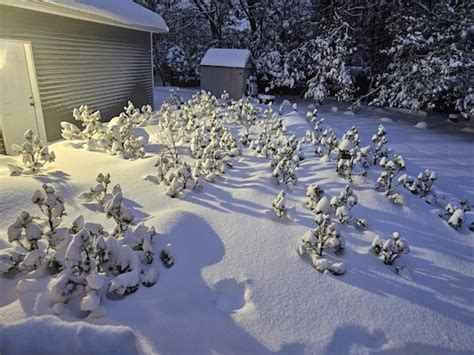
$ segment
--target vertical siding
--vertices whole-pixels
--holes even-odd
[[[148,103],[153,104],[153,93],[152,72],[150,56],[150,37],[149,33],[109,26],[0,5],[0,38],[31,41],[32,45],[38,83],[48,140],[60,138],[60,121],[71,120],[72,109],[82,104],[88,104],[91,108],[101,110],[103,119],[108,119],[120,112],[129,98],[138,106]]]

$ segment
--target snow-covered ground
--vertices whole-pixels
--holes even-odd
[[[271,202],[282,188],[272,183],[269,161],[246,148],[234,167],[212,184],[206,182],[201,192],[188,191],[178,198],[170,199],[162,187],[144,178],[155,174],[154,157],[157,151],[154,125],[138,129],[151,140],[147,146],[148,158],[129,161],[105,154],[72,148],[68,142],[59,141],[51,145],[57,156],[57,160],[38,176],[10,177],[5,164],[18,160],[13,157],[0,157],[0,247],[7,246],[6,229],[22,210],[34,210],[30,202],[31,194],[45,182],[64,192],[69,223],[76,215],[83,214],[86,220],[113,226],[93,209],[77,202],[77,196],[93,185],[96,174],[110,172],[113,183],[121,183],[128,205],[139,219],[161,233],[159,244],[172,243],[176,264],[171,270],[157,265],[160,276],[158,283],[150,288],[141,287],[137,292],[117,301],[105,299],[104,305],[107,315],[92,320],[72,307],[61,317],[67,324],[50,317],[32,317],[52,314],[46,278],[31,279],[16,290],[17,279],[0,278],[0,353],[61,353],[68,348],[73,353],[158,353],[181,354],[241,353],[330,354],[471,354],[474,348],[474,239],[467,226],[474,219],[471,211],[463,228],[457,232],[437,215],[437,208],[401,189],[405,197],[404,206],[394,205],[373,188],[377,175],[372,168],[367,180],[353,184],[360,203],[352,209],[352,215],[368,220],[368,230],[361,232],[345,224],[339,229],[346,241],[345,255],[337,257],[348,265],[346,274],[338,277],[319,273],[296,253],[298,244],[306,230],[315,226],[313,215],[304,205],[307,184],[318,183],[331,195],[338,194],[346,183],[335,173],[335,162],[321,163],[310,146],[305,147],[306,158],[298,170],[299,184],[287,188],[290,220],[279,220],[270,209]],[[435,169],[439,174],[434,189],[447,202],[458,202],[462,197],[474,202],[474,134],[467,129],[441,119],[409,116],[386,109],[365,109],[355,115],[331,105],[319,107],[320,116],[339,136],[353,125],[359,128],[363,145],[367,144],[381,122],[387,129],[390,148],[405,158],[411,176],[427,168]],[[386,238],[396,230],[410,243],[411,251],[399,259],[410,271],[408,277],[398,275],[369,251],[375,233]],[[308,103],[299,102],[297,112],[285,107],[283,121],[289,133],[302,138],[309,126],[305,118]],[[155,106],[168,94],[168,88],[157,88]],[[181,89],[179,93],[187,99],[195,92],[191,89]],[[79,318],[95,326],[82,324]],[[113,340],[120,341],[119,351]]]

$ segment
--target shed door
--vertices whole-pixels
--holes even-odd
[[[11,149],[12,144],[20,144],[24,141],[23,136],[24,132],[28,129],[32,129],[35,134],[40,134],[34,106],[32,87],[28,67],[27,56],[25,50],[25,44],[20,42],[0,41],[0,127],[6,152],[9,154],[13,153]]]

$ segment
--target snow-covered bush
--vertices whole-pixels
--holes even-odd
[[[379,125],[377,131],[372,137],[371,139],[375,146],[374,148],[373,155],[373,164],[376,165],[379,160],[385,157],[388,157],[388,151],[384,146],[388,141],[385,128],[383,125]]]
[[[82,130],[75,125],[66,121],[61,122],[62,132],[62,136],[67,140],[75,141],[91,150],[99,150],[106,151],[113,155],[117,155],[127,159],[143,158],[145,154],[143,137],[138,137],[134,135],[133,130],[135,127],[149,120],[153,114],[151,106],[147,105],[143,106],[142,112],[134,107],[130,100],[128,105],[124,107],[125,111],[113,118],[107,123],[102,123],[101,118],[100,111],[93,112],[87,105],[83,105],[73,110],[73,116],[76,121],[80,121],[83,128]]]
[[[121,187],[118,184],[113,187],[112,193],[108,193],[108,187],[111,182],[111,177],[109,173],[105,174],[99,173],[96,179],[97,184],[93,187],[87,192],[82,193],[78,198],[84,202],[96,202],[99,210],[104,211],[104,207],[108,201],[112,198],[112,196],[121,191]]]
[[[345,264],[341,262],[331,263],[328,259],[323,257],[323,253],[325,250],[332,249],[336,254],[340,254],[344,251],[345,243],[337,229],[335,224],[331,223],[330,217],[328,213],[319,213],[316,218],[317,227],[306,232],[299,246],[298,250],[299,256],[309,255],[314,266],[318,271],[323,272],[327,271],[337,275],[342,275],[345,271]]]
[[[227,114],[229,118],[237,122],[244,128],[244,132],[241,137],[240,141],[245,145],[249,144],[249,136],[251,127],[256,123],[257,115],[258,111],[246,96],[228,107],[228,111]]]
[[[435,171],[427,168],[424,172],[420,172],[416,178],[413,177],[406,174],[401,175],[398,179],[399,184],[405,187],[409,191],[413,194],[425,199],[427,203],[432,203],[436,197],[436,195],[431,189],[434,182],[437,178],[437,175]]]
[[[402,195],[394,192],[393,179],[397,174],[405,169],[405,163],[403,159],[400,155],[394,154],[391,160],[388,160],[385,156],[380,160],[379,164],[383,169],[383,170],[376,183],[376,189],[379,191],[383,191],[387,197],[392,201],[396,203],[403,203],[403,199]]]
[[[121,192],[117,192],[105,204],[106,216],[115,219],[116,225],[111,233],[106,232],[101,224],[85,222],[82,216],[77,217],[69,227],[60,226],[65,213],[64,202],[61,194],[48,185],[43,185],[42,190],[37,190],[32,197],[32,201],[41,211],[44,217],[34,216],[24,210],[8,229],[8,240],[14,246],[0,251],[0,272],[7,273],[13,270],[21,272],[29,272],[48,267],[54,272],[59,273],[49,282],[49,291],[55,305],[52,309],[57,313],[64,311],[64,304],[73,297],[80,297],[80,307],[82,311],[94,312],[99,309],[103,297],[120,297],[136,291],[141,283],[146,286],[152,286],[158,279],[157,271],[151,264],[154,259],[155,251],[153,244],[157,234],[154,229],[141,224],[131,229],[131,223],[134,218],[133,213],[124,204]],[[169,244],[160,253],[160,259],[166,267],[171,267],[174,261]]]
[[[327,128],[321,134],[318,140],[317,147],[315,152],[317,157],[321,157],[321,161],[326,162],[330,160],[331,153],[335,150],[338,145],[338,141],[336,135],[331,129]]]
[[[12,150],[17,154],[21,154],[23,167],[12,164],[7,165],[10,171],[10,175],[15,176],[23,173],[30,174],[37,174],[47,163],[54,162],[55,158],[55,153],[49,150],[47,146],[43,145],[38,135],[35,135],[31,129],[28,129],[24,134],[25,142],[20,145],[12,144]]]
[[[272,207],[276,215],[280,218],[287,215],[286,200],[286,194],[284,190],[281,190],[278,194],[276,198],[272,201]]]
[[[464,208],[460,208],[457,206],[450,203],[449,203],[444,208],[445,212],[445,214],[440,216],[445,219],[449,225],[455,229],[456,230],[460,229],[465,219],[465,210]]]
[[[317,185],[311,184],[307,186],[306,197],[306,205],[310,210],[314,210],[320,200],[324,195],[324,191],[321,187],[320,185],[316,184]]]
[[[396,259],[402,255],[408,253],[409,251],[408,243],[402,238],[398,232],[393,232],[391,238],[384,242],[382,240],[379,236],[375,236],[375,237],[372,243],[372,250],[385,264],[389,265],[393,264]]]

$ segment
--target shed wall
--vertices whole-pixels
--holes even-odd
[[[60,137],[60,122],[64,120],[72,121],[72,109],[82,104],[86,104],[94,110],[100,110],[103,118],[107,120],[120,112],[129,99],[138,107],[144,104],[153,104],[153,87],[149,33],[115,27],[0,5],[0,38],[16,40],[31,41],[48,141],[54,140]]]
[[[232,99],[240,99],[244,93],[246,78],[245,74],[245,69],[241,68],[217,67],[205,66],[201,66],[201,89],[208,91],[219,97],[225,89]]]

